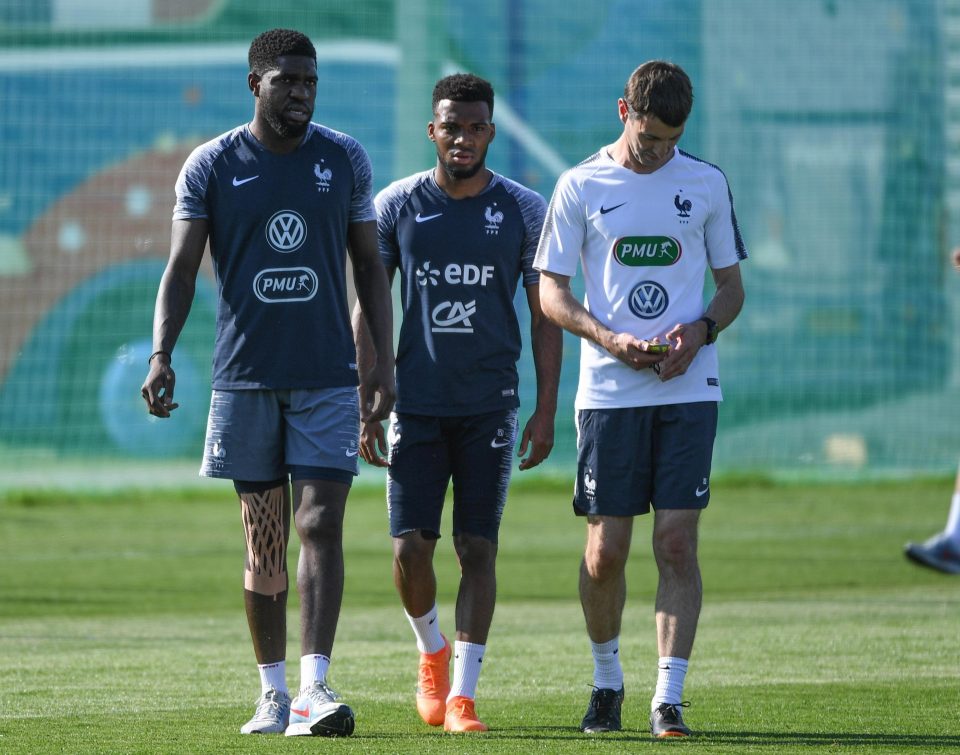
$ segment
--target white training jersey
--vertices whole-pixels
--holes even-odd
[[[707,268],[726,268],[747,257],[739,230],[727,181],[720,169],[679,150],[667,163],[651,174],[639,174],[616,163],[604,148],[560,177],[549,206],[533,267],[572,278],[581,266],[585,285],[584,305],[595,318],[615,332],[627,332],[645,340],[664,335],[677,324],[696,321],[704,312],[703,289]],[[582,338],[579,386],[575,404],[577,409],[618,408],[722,400],[715,344],[702,347],[685,374],[663,382],[652,369],[635,371],[589,340]]]

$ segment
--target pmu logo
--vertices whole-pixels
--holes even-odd
[[[310,300],[316,295],[318,284],[318,279],[316,274],[312,269],[303,267],[293,268],[274,268],[262,270],[255,278],[253,284],[254,292],[258,299],[266,303],[284,303]]]
[[[293,252],[303,244],[307,235],[306,223],[300,214],[291,210],[282,210],[275,213],[267,222],[266,235],[269,245],[278,252],[285,253]]]
[[[613,252],[616,260],[622,265],[635,267],[648,266],[669,266],[675,264],[680,258],[682,254],[682,249],[679,241],[675,238],[663,236],[630,236],[619,239],[614,245]]]
[[[642,319],[653,319],[663,314],[667,308],[669,301],[668,295],[664,287],[657,283],[651,281],[647,281],[638,285],[631,293],[628,300],[629,309],[638,317]]]
[[[432,311],[431,316],[434,325],[431,330],[435,333],[474,333],[470,317],[476,314],[476,300],[464,303],[447,301],[439,303]]]

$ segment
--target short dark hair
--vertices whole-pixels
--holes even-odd
[[[277,60],[283,56],[304,56],[316,60],[316,52],[314,46],[308,37],[300,32],[289,29],[272,29],[259,34],[252,42],[249,49],[248,60],[250,71],[256,75],[261,76],[268,71],[276,69],[278,65]]]
[[[623,98],[629,108],[631,117],[653,115],[667,125],[675,128],[684,124],[692,110],[693,100],[693,90],[691,82],[685,71],[679,66],[670,62],[661,60],[651,60],[641,65],[631,74],[625,86]]]
[[[444,99],[461,102],[486,102],[489,108],[491,118],[494,110],[494,91],[492,85],[487,81],[473,74],[456,73],[445,77],[436,82],[433,92],[432,104],[433,112],[437,113],[437,104]]]

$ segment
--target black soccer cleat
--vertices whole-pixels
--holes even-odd
[[[595,688],[592,693],[588,709],[580,725],[580,731],[587,733],[601,733],[621,730],[621,708],[624,695],[623,686],[619,690]]]
[[[690,706],[689,701],[677,704],[663,703],[654,709],[650,717],[650,724],[651,732],[654,738],[687,737],[692,736],[692,731],[684,724],[680,708]]]
[[[960,552],[945,533],[938,533],[921,544],[915,543],[908,543],[905,547],[905,555],[916,563],[947,574],[960,574]]]

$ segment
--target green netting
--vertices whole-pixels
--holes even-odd
[[[215,293],[207,270],[177,355],[179,416],[166,424],[146,418],[137,395],[148,355],[153,299],[167,252],[175,176],[192,146],[250,118],[245,59],[249,39],[267,27],[292,26],[309,33],[318,46],[320,81],[316,119],[360,138],[373,159],[376,187],[432,164],[432,147],[424,137],[432,83],[448,70],[472,70],[492,80],[497,90],[497,136],[490,166],[549,195],[559,172],[617,137],[616,100],[631,69],[646,59],[663,56],[684,65],[694,80],[697,102],[682,147],[725,168],[751,258],[743,267],[748,305],[720,345],[725,395],[716,455],[717,470],[830,475],[952,471],[960,444],[957,319],[960,279],[947,265],[948,248],[959,241],[954,222],[959,174],[953,176],[960,102],[960,13],[951,0],[656,0],[561,4],[548,0],[498,0],[482,3],[370,0],[258,3],[241,0],[0,0],[0,92],[6,105],[0,115],[0,473],[162,457],[178,463],[199,455],[206,410]],[[572,413],[579,344],[568,338],[553,469],[567,470],[575,452]],[[524,407],[533,400],[533,365],[526,354],[522,364]]]

